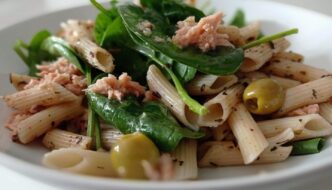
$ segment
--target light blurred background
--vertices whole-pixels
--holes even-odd
[[[53,12],[61,9],[73,7],[82,5],[89,4],[89,0],[0,0],[0,29],[4,28],[18,22],[50,12]],[[15,189],[36,190],[60,190],[49,186],[28,178],[6,168],[0,165],[0,174],[1,184],[0,189],[10,189],[17,190]],[[293,5],[309,9],[326,14],[332,16],[332,0],[264,0],[267,1],[274,1]],[[99,0],[99,2],[105,2],[108,0]],[[251,1],[249,0],[242,0],[245,1]]]

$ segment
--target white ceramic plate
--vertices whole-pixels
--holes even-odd
[[[152,189],[228,189],[273,189],[290,188],[317,180],[332,170],[332,140],[328,141],[326,148],[320,154],[298,157],[293,157],[282,163],[266,165],[241,167],[230,167],[203,169],[199,170],[199,179],[195,181],[169,182],[161,183],[156,182],[130,181],[81,176],[69,174],[48,169],[41,166],[40,160],[46,150],[35,143],[28,146],[24,146],[11,142],[8,131],[0,125],[0,163],[26,175],[44,182],[65,188],[85,190],[92,189]],[[289,38],[292,42],[292,50],[305,54],[307,64],[332,70],[332,59],[330,37],[332,33],[332,18],[306,10],[290,6],[265,1],[219,0],[213,0],[213,7],[226,13],[229,19],[237,8],[244,9],[249,20],[261,20],[264,33],[268,34],[295,27],[300,28],[300,34]],[[60,22],[70,18],[85,19],[94,19],[96,14],[95,9],[89,5],[77,8],[60,11],[29,20],[15,25],[0,31],[0,58],[1,62],[0,79],[0,94],[4,95],[14,91],[8,80],[8,73],[13,71],[23,73],[28,71],[16,55],[12,49],[13,45],[17,39],[29,40],[36,31],[46,28],[56,32]],[[10,110],[0,101],[0,123],[4,123]]]

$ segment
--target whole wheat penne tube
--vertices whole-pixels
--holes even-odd
[[[301,82],[294,80],[286,78],[279,77],[277,76],[271,75],[270,78],[277,82],[283,89],[288,89],[299,85],[302,84]]]
[[[214,140],[219,141],[223,140],[231,131],[231,130],[227,122],[226,122],[221,125],[215,128],[211,128],[212,132],[212,136]]]
[[[99,152],[87,150],[76,148],[61,148],[63,149],[54,150],[51,152],[45,154],[42,161],[44,165],[50,168],[56,169],[67,172],[85,175],[97,176],[112,177],[117,177],[116,171],[113,169],[109,154],[108,152]]]
[[[322,117],[318,114],[311,114],[307,115],[292,117],[288,117],[276,119],[271,120],[261,121],[257,123],[259,127],[263,133],[266,137],[270,137],[278,134],[284,130],[288,128],[292,129],[295,134],[294,140],[300,140],[313,138],[318,137],[328,136],[332,134],[332,126]]]
[[[252,22],[250,23],[244,27],[240,28],[240,34],[242,38],[242,42],[243,40],[246,43],[255,40],[259,36],[261,29],[261,27],[260,22]]]
[[[49,131],[48,131],[43,138],[42,142],[44,146],[50,149],[71,148],[69,147],[85,149],[90,149],[91,147],[92,142],[92,138],[87,136],[77,134],[63,130],[57,129],[53,129]]]
[[[238,142],[239,147],[245,164],[249,164],[256,160],[258,157],[265,149],[268,145],[267,141],[260,129],[248,111],[242,103],[241,103],[234,107],[234,110],[228,119],[228,123],[232,131]]]
[[[283,59],[279,60],[276,60],[272,61],[265,67],[261,70],[269,74],[272,74],[281,77],[293,79],[304,83],[322,78],[322,77],[331,75],[332,73],[323,69],[321,69],[304,64],[291,61]]]
[[[148,70],[147,75],[147,82],[150,90],[154,91],[160,95],[160,101],[169,108],[175,117],[182,123],[186,126],[194,130],[198,130],[199,126],[197,122],[198,118],[198,115],[190,111],[185,104],[173,85],[169,82],[159,69],[154,65],[151,65]]]
[[[240,46],[245,44],[245,40],[241,34],[240,29],[238,27],[234,26],[219,25],[217,32],[223,34],[227,34],[228,36],[228,40],[233,44],[236,46]],[[248,33],[254,31],[250,30],[252,31],[248,31]],[[248,35],[252,35],[254,34],[250,34]]]
[[[59,84],[52,82],[47,82],[38,85],[32,88],[16,92],[10,95],[4,96],[4,100],[7,104],[9,106],[20,111],[26,112],[34,106],[49,106],[58,104],[66,102],[76,101],[80,98]]]
[[[325,102],[330,99],[331,96],[332,98],[332,76],[328,76],[328,77],[321,78],[317,80],[312,81],[287,89],[285,95],[285,100],[282,106],[278,112],[277,111],[276,116],[281,116],[286,114],[291,111],[304,106],[319,103]]]
[[[276,54],[272,57],[271,61],[278,61],[276,62],[280,61],[287,60],[291,61],[295,63],[303,63],[304,59],[305,58],[301,55],[297,53],[289,51],[290,52],[283,51],[285,52],[280,52]]]
[[[205,75],[197,75],[194,79],[187,84],[186,87],[187,90],[190,95],[211,95],[220,93],[222,91],[238,82],[238,78],[234,75],[225,76]]]
[[[204,156],[200,159],[198,163],[200,167],[225,166],[244,165],[244,161],[241,154],[240,150],[236,147],[232,141],[214,141],[205,144],[206,148]],[[294,135],[293,131],[290,129],[286,129],[281,133],[275,136],[268,139],[269,145],[262,153],[252,164],[263,164],[279,162],[283,161],[288,158],[291,152],[292,146],[285,147],[281,146],[293,139]]]
[[[39,112],[33,115],[22,121],[17,125],[18,131],[18,138],[21,143],[26,144],[32,141],[36,138],[40,136],[52,128],[55,127],[63,121],[71,119],[76,117],[83,113],[84,109],[81,105],[81,101],[75,101],[70,103],[66,103],[50,107]]]
[[[212,127],[216,127],[224,123],[232,112],[234,106],[241,101],[241,98],[244,87],[240,84],[231,87],[221,92],[216,96],[205,103],[204,102],[204,106],[208,109],[208,113],[204,115],[200,116],[198,122],[200,126]]]

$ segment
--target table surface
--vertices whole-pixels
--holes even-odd
[[[90,3],[86,0],[20,0],[0,0],[0,16],[1,20],[0,25],[0,29],[4,28],[18,22],[23,21],[30,18],[53,11],[56,11],[64,8],[73,7]],[[44,190],[58,190],[60,189],[39,182],[17,173],[2,166],[0,166],[1,189],[14,189],[37,190],[41,189]],[[274,1],[291,4],[320,12],[332,16],[332,12],[331,10],[332,4],[332,0],[315,0],[317,1],[309,0],[270,0]],[[330,185],[328,181],[321,181],[316,184],[312,184],[308,188],[312,189],[314,187],[327,187]],[[25,8],[29,6],[29,9]]]

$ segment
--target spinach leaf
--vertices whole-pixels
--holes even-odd
[[[50,60],[54,58],[47,52],[41,49],[41,45],[44,40],[50,36],[52,36],[50,32],[46,30],[42,30],[42,31],[36,33],[31,40],[28,46],[27,44],[26,44],[22,41],[18,41],[14,48],[16,52],[26,64],[28,66],[29,70],[29,75],[34,76],[36,76],[37,70],[36,65],[40,64],[44,60]],[[23,48],[27,51],[27,55],[22,51],[22,47]]]
[[[69,60],[72,63],[83,73],[85,73],[85,69],[83,64],[82,66],[81,64],[78,57],[76,56],[75,52],[69,45],[69,44],[60,38],[52,36],[47,38],[42,42],[41,46],[41,50],[43,50],[54,56],[62,56]]]
[[[170,59],[180,63],[194,68],[201,72],[210,74],[223,75],[234,74],[243,62],[244,56],[244,52],[242,48],[238,48],[236,49],[228,47],[221,47],[212,52],[204,53],[197,49],[193,48],[180,49],[170,41],[166,31],[167,27],[166,28],[163,21],[157,20],[158,13],[152,10],[148,10],[149,14],[140,7],[132,5],[121,5],[118,9],[120,15],[127,30],[141,40],[151,48],[157,52],[161,52]],[[149,21],[154,25],[151,35],[145,35],[139,26],[143,21]]]
[[[187,66],[183,64],[181,64],[177,62],[173,63],[172,69],[177,77],[178,77],[182,84],[184,84],[188,82],[194,78],[197,72],[197,70],[195,68]]]
[[[182,138],[192,138],[196,139],[204,136],[204,134],[200,132],[195,132],[185,128],[180,127],[180,126],[167,108],[159,102],[148,102],[141,105],[134,97],[130,96],[120,102],[113,99],[110,100],[101,95],[88,91],[87,93],[87,97],[93,109],[102,119],[111,124],[125,134],[136,132],[141,132],[148,136],[158,147],[162,151],[171,151],[175,149]]]
[[[246,20],[244,11],[240,9],[238,9],[235,14],[231,22],[230,21],[230,25],[236,26],[240,28],[244,27],[246,24]]]

